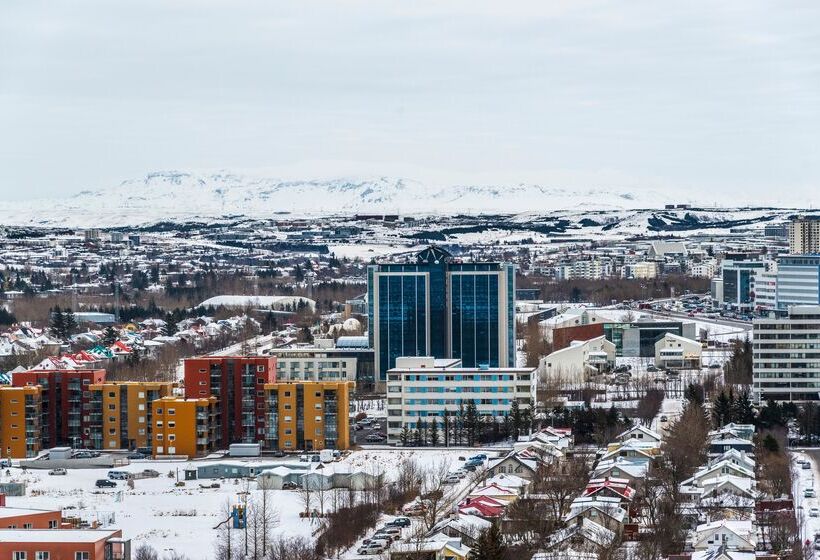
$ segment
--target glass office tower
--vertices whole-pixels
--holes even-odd
[[[446,251],[438,247],[431,247],[419,253],[412,263],[389,263],[370,266],[368,272],[368,294],[369,338],[375,354],[377,380],[384,381],[386,371],[394,367],[396,358],[402,356],[426,356],[461,359],[465,367],[515,367],[515,268],[513,264],[490,263],[459,263]]]

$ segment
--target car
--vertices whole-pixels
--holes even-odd
[[[394,539],[394,540],[400,538],[402,534],[402,528],[397,526],[391,526],[385,525],[376,532],[376,536],[382,534],[387,535]]]
[[[9,459],[0,459],[0,468],[8,468],[12,466],[11,460]]]
[[[126,471],[112,470],[107,473],[108,478],[114,480],[127,480],[131,474]]]
[[[299,484],[295,482],[291,481],[287,481],[282,484],[282,489],[285,490],[296,490],[300,488]]]
[[[807,461],[803,461],[801,464],[801,468],[805,470],[807,470],[811,469],[811,466],[809,462]]]
[[[55,476],[62,475],[67,475],[67,472],[65,468],[56,468],[48,471],[48,474],[51,475]]]
[[[658,369],[657,367],[653,365],[649,365],[646,369],[647,372],[653,373],[658,371]]]
[[[365,437],[365,441],[370,442],[379,442],[383,441],[383,438],[381,434],[377,433],[371,433]]]
[[[112,480],[102,479],[98,479],[94,485],[98,488],[115,488],[117,487],[117,483]]]
[[[443,481],[444,484],[456,484],[460,482],[461,478],[458,476],[454,474],[449,474]]]
[[[402,509],[403,513],[408,516],[416,516],[423,515],[427,510],[426,505],[422,502],[415,502],[405,505]]]
[[[144,469],[141,474],[143,477],[148,478],[156,478],[160,476],[160,474],[158,471],[151,469]]]
[[[662,415],[660,418],[660,422],[663,423],[668,422],[668,417],[666,415]]]
[[[130,460],[141,460],[146,458],[146,456],[141,453],[135,452],[130,454],[126,457]]]
[[[467,474],[468,474],[466,470],[462,468],[460,468],[449,474],[457,476],[460,478],[463,478],[467,476]]]
[[[708,368],[711,369],[721,369],[722,366],[718,363],[714,363],[709,364]]]
[[[803,496],[806,498],[812,498],[817,497],[813,488],[806,488],[803,492]]]
[[[281,450],[277,450],[273,452],[272,456],[276,458],[281,458],[286,456],[285,452]]]
[[[397,517],[391,521],[386,524],[386,526],[409,527],[411,524],[411,520],[407,517]]]
[[[87,459],[94,458],[94,456],[91,452],[87,451],[78,451],[73,453],[72,458],[77,459]]]
[[[809,511],[809,517],[820,517],[820,508],[816,507],[811,507]]]
[[[482,462],[487,460],[487,455],[482,453],[483,454],[478,454],[474,456],[469,459],[471,461],[475,460],[479,461],[483,461]]]
[[[360,431],[364,429],[364,426],[358,423],[356,423],[355,425],[354,423],[354,428],[356,431]]]
[[[379,424],[372,424],[371,429],[375,430],[379,430],[381,429],[381,425]]]
[[[371,555],[380,554],[386,550],[388,545],[385,541],[378,540],[380,541],[373,541],[369,542],[361,547],[357,550],[357,554],[362,555]]]
[[[465,464],[464,469],[469,472],[475,472],[477,469],[477,465],[471,464]]]

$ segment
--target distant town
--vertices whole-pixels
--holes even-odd
[[[301,560],[378,558],[395,560],[608,559],[731,560],[811,558],[820,550],[820,469],[820,218],[806,212],[751,210],[709,218],[683,203],[661,209],[569,219],[556,217],[359,215],[350,217],[169,223],[111,229],[0,227],[0,557],[15,560]]]

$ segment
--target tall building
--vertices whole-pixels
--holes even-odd
[[[108,382],[90,386],[91,396],[91,409],[85,420],[84,433],[86,441],[85,446],[97,449],[151,449],[152,441],[152,423],[153,401],[173,394],[174,383],[168,382],[129,382]]]
[[[820,253],[820,217],[812,216],[809,217],[803,216],[792,219],[788,226],[789,250],[790,254],[816,254]]]
[[[84,433],[84,417],[89,415],[91,408],[91,396],[90,385],[104,383],[106,373],[104,369],[80,369],[76,370],[37,370],[15,373],[12,380],[13,385],[19,387],[40,385],[42,409],[40,426],[42,447],[46,448],[64,445],[76,447],[90,444],[89,434]]]
[[[513,401],[517,401],[522,409],[529,407],[535,391],[535,370],[531,368],[516,368],[466,367],[457,359],[436,359],[432,357],[401,357],[396,362],[396,367],[387,372],[387,428],[388,442],[397,443],[405,426],[410,430],[418,429],[421,419],[429,424],[435,417],[440,427],[445,415],[454,415],[462,405],[466,407],[469,401],[473,401],[480,416],[500,420],[510,411]]]
[[[795,306],[788,308],[788,317],[759,319],[753,320],[753,398],[758,403],[771,399],[777,401],[817,401],[820,397],[820,306]]]
[[[40,424],[42,415],[41,390],[39,386],[13,387],[0,387],[0,458],[26,458],[36,456],[41,448],[41,441]]]
[[[777,275],[777,309],[784,311],[791,306],[800,305],[820,305],[820,255],[800,255],[782,256],[778,262]]]
[[[384,383],[388,370],[394,367],[398,356],[432,356],[459,360],[467,367],[477,367],[482,364],[491,367],[512,367],[515,363],[515,268],[513,264],[495,263],[463,263],[441,248],[433,246],[417,254],[413,262],[371,265],[368,270],[368,303],[370,344],[374,348],[376,383]]]
[[[178,397],[166,396],[153,401],[152,430],[152,451],[154,456],[171,455],[193,457],[202,457],[217,449],[218,434],[217,429],[217,418],[219,414],[219,407],[216,396],[186,399]]]
[[[186,359],[184,365],[185,399],[200,399],[215,396],[218,402],[217,427],[217,448],[226,450],[231,443],[264,443],[265,435],[265,412],[264,385],[276,381],[276,358],[264,356],[210,356],[197,358]]]
[[[278,382],[264,385],[266,408],[265,412],[266,430],[264,447],[269,449],[296,450],[347,449],[350,444],[349,407],[349,394],[354,384],[346,382]]]
[[[743,310],[751,310],[754,305],[752,287],[754,275],[760,272],[768,271],[771,263],[757,260],[740,260],[726,259],[722,262],[721,270],[723,289],[723,297],[721,303]]]

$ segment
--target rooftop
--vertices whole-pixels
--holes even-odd
[[[92,543],[118,536],[121,531],[109,530],[91,530],[63,529],[27,529],[23,530],[11,529],[0,529],[0,542],[16,544],[19,543]]]

